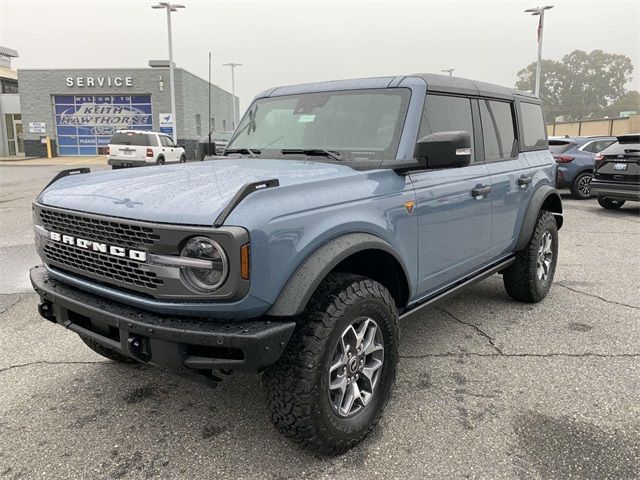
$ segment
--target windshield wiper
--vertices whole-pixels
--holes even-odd
[[[339,152],[335,151],[317,148],[311,149],[282,149],[281,153],[285,155],[288,154],[302,154],[310,156],[324,156],[333,159],[337,161],[342,161],[342,158]]]
[[[241,148],[236,148],[234,149],[226,149],[224,153],[224,157],[225,156],[230,153],[234,153],[247,154],[251,156],[251,157],[255,157],[261,153],[261,151],[257,149]]]

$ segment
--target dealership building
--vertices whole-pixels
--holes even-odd
[[[167,61],[149,61],[149,68],[122,69],[18,69],[18,80],[25,156],[41,156],[46,151],[42,141],[47,135],[50,139],[52,151],[60,155],[92,155],[107,154],[106,148],[113,133],[119,129],[149,130],[160,131],[171,135],[175,126],[179,145],[184,145],[189,158],[195,158],[198,140],[207,135],[209,126],[216,131],[233,130],[233,100],[238,105],[237,97],[181,68],[174,68],[175,83],[176,123],[171,116],[169,65]],[[211,116],[209,124],[209,94],[211,99]]]

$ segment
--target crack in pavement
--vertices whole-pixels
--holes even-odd
[[[493,338],[487,334],[487,333],[477,326],[469,322],[467,322],[459,318],[452,313],[440,307],[436,307],[436,310],[439,310],[452,318],[456,321],[472,328],[487,340],[490,345],[497,353],[497,354],[502,355],[503,353],[501,349],[495,345]]]
[[[34,361],[29,363],[13,365],[0,369],[0,373],[6,372],[14,369],[27,367],[37,365],[62,365],[85,364],[108,364],[113,362],[103,361]]]
[[[606,303],[623,306],[634,309],[640,310],[639,306],[632,305],[624,303],[606,299],[598,295],[582,291],[568,286],[564,284],[560,281],[555,282],[555,286],[556,285],[569,290],[589,297],[596,298]]]
[[[28,293],[15,293],[13,294],[2,294],[3,297],[13,295],[17,295],[17,298],[11,303],[1,310],[0,311],[0,315],[2,315],[13,307],[23,299],[23,296],[28,295],[32,295]]]
[[[570,358],[640,358],[640,353],[606,354],[591,353],[589,352],[577,354],[561,352],[554,352],[542,354],[528,353],[479,353],[469,352],[463,353],[448,352],[444,353],[439,353],[415,355],[399,355],[399,358],[416,359],[421,359],[433,357],[437,358],[455,357],[459,358],[464,357],[495,357],[518,358],[555,358],[559,357]]]

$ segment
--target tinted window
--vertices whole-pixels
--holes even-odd
[[[515,147],[515,134],[513,109],[512,104],[505,102],[483,100],[479,101],[486,162],[510,158],[516,156]]]
[[[471,145],[474,145],[473,136],[473,126],[471,108],[471,101],[466,98],[435,95],[428,95],[423,110],[419,134],[419,139],[431,134],[439,132],[458,131],[464,131],[470,134],[471,140]],[[472,147],[471,161],[474,161],[474,152]]]
[[[604,149],[612,144],[616,140],[609,139],[607,140],[602,140],[594,142],[593,141],[591,152],[596,153],[598,153]]]
[[[571,149],[575,145],[571,142],[554,140],[549,140],[549,149],[552,154],[561,154]]]
[[[113,145],[119,145],[142,146],[147,146],[147,135],[130,132],[121,132],[115,134],[112,138],[109,143]]]
[[[529,148],[543,149],[547,148],[546,131],[541,105],[524,102],[520,102],[520,110],[522,122],[522,129],[524,137],[523,142],[523,146]]]

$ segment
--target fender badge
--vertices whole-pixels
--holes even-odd
[[[404,205],[409,215],[411,215],[414,207],[415,205],[415,201],[411,200],[404,202]]]

